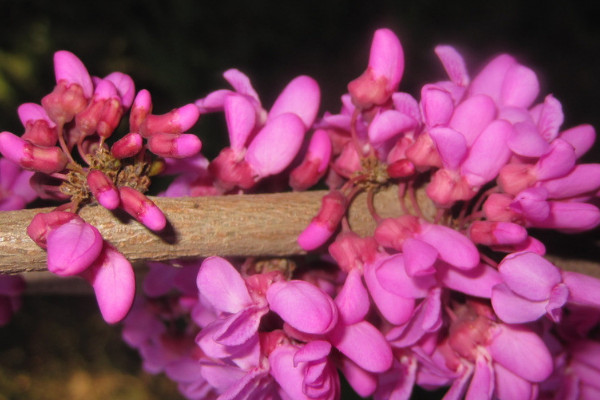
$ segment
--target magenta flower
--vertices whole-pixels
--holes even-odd
[[[22,209],[28,203],[34,200],[37,196],[30,183],[33,172],[29,171],[24,171],[16,164],[5,158],[0,158],[0,210],[5,211]]]
[[[338,322],[338,315],[337,308],[333,300],[325,293],[315,286],[307,282],[299,280],[293,280],[285,282],[277,282],[271,285],[267,291],[266,296],[270,309],[279,315],[284,321],[297,330],[310,334],[324,334],[330,332]]]
[[[101,313],[105,321],[109,323],[115,323],[121,321],[128,313],[133,303],[135,292],[135,279],[133,269],[128,260],[111,245],[104,241],[104,246],[100,255],[88,269],[84,270],[81,274],[93,287]]]
[[[402,47],[399,40],[393,32],[388,29],[380,29],[375,32],[371,46],[369,62],[367,69],[360,77],[349,83],[348,90],[352,97],[353,103],[358,107],[367,109],[375,105],[381,105],[386,102],[397,88],[404,72],[404,56]]]
[[[282,397],[287,397],[295,399],[315,399],[332,400],[340,398],[340,387],[339,378],[336,370],[328,357],[332,346],[327,341],[312,341],[301,347],[289,344],[276,347],[269,355],[270,373],[281,387]]]
[[[20,275],[0,275],[0,326],[6,325],[21,306],[21,296],[25,288],[25,281]]]

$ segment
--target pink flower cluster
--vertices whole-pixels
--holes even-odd
[[[0,211],[18,210],[24,208],[26,204],[37,198],[37,195],[31,186],[29,182],[33,172],[24,170],[20,166],[5,158],[0,158]],[[21,306],[21,295],[25,288],[25,282],[22,277],[15,275],[6,275],[0,274],[0,326],[7,324],[10,320],[12,316]]]
[[[95,202],[110,210],[120,208],[153,231],[160,231],[167,225],[166,218],[157,206],[143,194],[149,188],[150,178],[165,169],[165,159],[193,157],[200,151],[201,142],[195,134],[184,133],[196,123],[200,113],[195,104],[189,104],[162,115],[153,114],[150,94],[146,89],[136,93],[133,80],[126,74],[114,72],[103,78],[90,76],[82,62],[69,51],[58,51],[54,56],[56,83],[54,90],[42,99],[41,104],[23,103],[17,110],[25,130],[21,137],[7,131],[0,133],[0,153],[9,161],[27,170],[11,182],[7,171],[6,187],[14,192],[13,203],[24,202],[32,196],[63,202],[55,211],[37,214],[26,231],[38,245],[47,250],[49,271],[61,276],[81,276],[93,286],[102,315],[107,322],[114,323],[125,317],[133,302],[135,290],[135,281],[132,266],[116,248],[104,240],[98,230],[76,214],[79,208],[86,203]],[[117,138],[112,135],[129,109],[129,133]],[[28,191],[22,189],[24,181],[29,186]],[[3,198],[6,207],[10,207],[8,201]],[[3,164],[3,173],[9,164]]]
[[[293,78],[269,109],[264,108],[248,77],[233,68],[223,75],[232,88],[217,90],[194,102],[163,115],[152,115],[148,91],[135,92],[131,78],[116,72],[102,79],[90,77],[80,61],[67,51],[55,56],[57,87],[37,105],[26,104],[19,110],[26,130],[21,138],[7,132],[0,133],[0,153],[34,173],[31,183],[41,197],[68,201],[53,212],[36,216],[27,232],[48,254],[48,269],[60,275],[80,275],[92,283],[104,318],[111,323],[125,317],[123,339],[141,353],[146,371],[166,373],[189,399],[340,399],[341,375],[360,396],[382,399],[409,399],[416,385],[427,390],[449,387],[444,399],[597,399],[600,395],[600,279],[562,269],[545,259],[546,249],[529,228],[552,229],[568,233],[586,231],[599,225],[600,164],[577,163],[595,141],[595,131],[589,124],[564,129],[561,103],[550,94],[538,103],[540,87],[536,74],[510,55],[497,56],[472,78],[461,55],[449,45],[434,49],[449,78],[423,86],[418,99],[398,89],[404,73],[404,52],[397,36],[386,28],[374,34],[367,70],[349,84],[339,112],[318,116],[321,93],[317,82],[306,75]],[[164,196],[207,196],[310,189],[324,179],[331,192],[323,197],[321,209],[298,237],[299,246],[316,253],[307,258],[226,260],[217,256],[195,262],[151,263],[143,293],[134,303],[134,274],[128,261],[76,212],[80,204],[94,201],[109,209],[120,207],[151,229],[159,231],[167,224],[160,210],[143,195],[157,172],[176,176]],[[200,140],[186,132],[203,113],[224,112],[230,144],[212,161],[199,154]],[[360,237],[348,224],[347,211],[357,194],[366,191],[369,209],[377,227],[372,236]],[[396,184],[403,216],[383,219],[375,210],[374,195],[380,188]],[[129,107],[129,133],[108,146],[107,141]]]

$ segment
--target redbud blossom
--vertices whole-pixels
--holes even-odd
[[[148,198],[138,191],[129,187],[123,186],[119,188],[119,193],[121,200],[121,207],[129,214],[150,229],[156,231],[162,230],[166,225],[166,218],[160,209]]]
[[[30,143],[15,135],[9,132],[2,132],[0,135],[0,153],[10,160],[18,164],[25,169],[33,170],[49,174],[63,170],[68,162],[67,158],[61,149],[57,147],[43,147]]]
[[[135,291],[135,279],[133,269],[128,260],[111,245],[105,242],[101,252],[99,256],[93,264],[86,270],[81,273],[81,276],[87,280],[93,287],[101,314],[105,321],[111,324],[121,321],[127,314],[131,308],[134,299]]]
[[[298,244],[305,250],[314,250],[326,242],[337,228],[338,225],[346,211],[347,203],[345,196],[340,191],[332,191],[323,197],[321,207],[319,213],[304,230],[298,237]]]
[[[246,162],[250,165],[256,176],[263,177],[280,173],[291,163],[298,152],[304,138],[305,128],[303,121],[297,115],[290,113],[283,113],[268,121],[264,127],[259,131],[250,144],[245,155]]]
[[[156,133],[148,138],[148,149],[155,154],[163,157],[184,158],[190,157],[197,154],[200,151],[202,144],[199,138],[192,134],[182,134]]]
[[[34,103],[23,103],[18,108],[18,113],[21,121],[25,128],[25,132],[21,137],[26,140],[37,145],[44,146],[55,146],[58,140],[58,134],[56,128],[56,124],[51,120],[42,106]]]
[[[337,308],[333,300],[319,288],[307,282],[298,280],[283,282],[276,282],[271,285],[267,291],[266,296],[270,309],[275,312],[286,322],[294,328],[306,333],[313,334],[323,334],[331,331],[337,322],[338,315]]]
[[[380,29],[375,32],[371,46],[369,62],[367,69],[361,76],[348,84],[348,88],[349,92],[352,96],[352,101],[357,107],[367,109],[375,105],[381,105],[388,101],[393,92],[396,91],[402,77],[404,69],[404,56],[402,47],[399,40],[391,30],[387,29]]]
[[[305,190],[318,182],[323,176],[327,170],[331,156],[332,148],[331,140],[325,130],[317,129],[311,138],[304,161],[290,173],[290,186],[298,191]]]
[[[103,246],[103,240],[101,235],[95,227],[85,222],[80,218],[76,217],[65,223],[51,230],[47,235],[46,243],[47,245],[47,261],[49,271],[61,276],[70,276],[79,274],[89,267],[99,256]]]
[[[141,151],[143,143],[143,139],[141,135],[135,132],[131,132],[124,136],[113,144],[111,148],[111,153],[115,158],[120,159],[131,157],[135,156],[137,154]]]
[[[147,138],[157,133],[169,133],[173,134],[177,133],[181,133],[191,128],[197,121],[200,115],[198,108],[193,104],[189,104],[173,110],[165,114],[159,115],[148,114],[141,124],[138,132],[143,136]]]
[[[98,202],[104,207],[110,210],[116,209],[119,206],[120,202],[119,192],[113,182],[100,170],[89,170],[86,180],[91,192]]]

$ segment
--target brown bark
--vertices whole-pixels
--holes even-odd
[[[97,227],[105,238],[118,248],[132,262],[139,265],[146,260],[162,260],[191,257],[205,257],[213,255],[230,256],[292,256],[304,253],[295,240],[298,235],[318,212],[324,191],[309,192],[188,198],[152,198],[165,213],[169,222],[168,228],[156,234],[122,212],[113,213],[99,206],[86,206],[81,211],[80,216]],[[46,270],[46,253],[27,236],[26,228],[35,213],[52,211],[48,208],[5,212],[0,213],[0,273],[15,273]],[[80,292],[79,286],[84,293],[90,292],[82,285],[78,286],[76,278],[59,283],[48,275],[39,273],[27,275],[33,293]],[[353,230],[361,235],[373,234],[375,223],[367,208],[367,196],[363,193],[354,200],[349,211],[349,221]],[[376,194],[374,203],[377,212],[382,218],[402,215],[397,195],[397,187],[392,186]],[[551,257],[552,261],[563,268],[600,277],[600,265],[596,261]],[[417,197],[427,218],[431,219],[435,210],[421,191]]]
[[[168,220],[168,227],[158,233],[152,232],[126,214],[111,212],[99,206],[87,206],[81,210],[80,217],[97,227],[105,239],[112,243],[132,262],[217,255],[226,256],[290,256],[304,253],[295,240],[298,235],[318,212],[324,191],[252,195],[237,195],[217,197],[173,198],[152,198],[165,214]],[[45,270],[46,253],[27,236],[26,228],[35,214],[52,209],[33,209],[0,213],[0,273],[14,273]],[[365,194],[360,194],[348,210],[351,228],[361,235],[372,233],[376,223],[368,212]],[[375,194],[375,205],[377,212],[383,217],[402,215],[395,186]]]

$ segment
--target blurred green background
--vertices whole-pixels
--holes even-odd
[[[485,60],[500,52],[509,52],[539,73],[543,94],[552,93],[563,103],[566,127],[586,122],[600,128],[599,108],[600,34],[596,17],[600,12],[598,2],[525,2],[516,0],[482,2],[464,1],[344,1],[308,0],[289,3],[269,0],[204,2],[189,0],[163,1],[108,0],[101,2],[79,2],[28,0],[0,2],[0,129],[23,133],[15,110],[21,102],[37,102],[53,88],[52,53],[66,48],[80,57],[93,75],[102,76],[116,69],[131,74],[139,88],[149,88],[158,114],[194,100],[215,89],[227,87],[220,74],[228,68],[236,67],[249,75],[267,108],[289,80],[300,74],[309,74],[320,83],[323,95],[322,111],[337,111],[348,81],[359,75],[366,66],[370,41],[375,28],[387,26],[398,34],[405,48],[406,66],[401,89],[418,97],[421,84],[446,77],[433,53],[433,46],[442,43],[455,45],[467,59],[472,76]],[[169,382],[146,375],[140,370],[138,356],[119,340],[120,328],[107,326],[100,320],[93,297],[27,296],[23,309],[8,327],[0,328],[0,399],[177,399],[176,389]],[[214,157],[224,142],[222,117],[202,117],[197,130],[204,143],[204,154]],[[590,240],[597,241],[597,232],[566,241],[551,238],[556,253],[590,250]],[[598,145],[585,159],[598,160]]]

